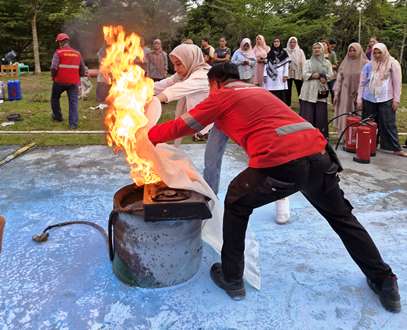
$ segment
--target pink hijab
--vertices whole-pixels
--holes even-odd
[[[210,69],[210,66],[205,62],[202,51],[198,46],[191,44],[181,44],[175,48],[169,55],[177,57],[184,65],[188,71],[186,76],[181,79],[184,80],[188,79],[192,73],[200,69]]]
[[[372,66],[372,76],[369,85],[369,89],[375,94],[377,94],[384,80],[388,79],[391,66],[394,64],[398,65],[398,63],[390,54],[385,44],[381,43],[376,43],[372,49],[372,56],[371,60]],[[374,50],[377,49],[381,51],[383,55],[381,61],[377,61],[374,57]]]
[[[256,38],[256,44],[254,48],[253,47],[253,51],[256,57],[261,58],[266,58],[268,53],[270,50],[270,48],[266,43],[264,36],[260,35],[259,34]],[[260,40],[257,39],[259,38]]]

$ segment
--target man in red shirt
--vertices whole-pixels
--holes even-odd
[[[85,75],[86,69],[80,53],[76,50],[70,47],[69,42],[70,38],[66,33],[61,33],[56,36],[56,41],[59,47],[56,51],[53,56],[51,67],[51,73],[54,83],[53,83],[51,99],[52,115],[53,120],[58,121],[63,121],[60,105],[60,96],[65,91],[67,92],[69,101],[69,127],[75,130],[78,126],[78,95],[79,91],[80,77]]]
[[[194,134],[213,121],[216,126],[245,150],[249,158],[249,167],[238,175],[229,185],[224,204],[222,263],[215,263],[211,269],[211,278],[234,299],[242,299],[245,295],[243,278],[244,264],[245,235],[249,218],[254,209],[288,196],[298,191],[302,193],[327,221],[339,236],[351,256],[366,276],[369,285],[379,296],[382,304],[388,311],[399,312],[401,308],[396,276],[382,258],[370,236],[352,213],[352,207],[339,186],[337,173],[342,169],[335,153],[320,132],[294,112],[277,98],[262,88],[240,81],[236,65],[227,63],[213,66],[208,74],[210,89],[210,96],[194,108],[177,119],[153,127],[149,132],[149,139],[155,144]]]

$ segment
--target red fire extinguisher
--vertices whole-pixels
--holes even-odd
[[[371,140],[371,156],[376,156],[377,144],[378,125],[377,124],[374,120],[369,120],[367,123],[368,127],[370,128]]]
[[[345,136],[345,140],[343,149],[348,152],[356,153],[356,135],[357,127],[358,127],[361,120],[361,117],[351,115],[353,116],[348,116],[346,119],[346,124],[347,130]]]
[[[372,142],[371,135],[371,128],[367,125],[361,124],[363,125],[358,126],[356,130],[356,156],[352,159],[355,161],[361,163],[370,163],[371,149]]]

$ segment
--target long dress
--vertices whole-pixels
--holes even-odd
[[[347,112],[351,112],[355,110],[355,105],[359,84],[360,72],[354,72],[356,73],[349,74],[339,73],[334,87],[335,97],[336,102],[334,106],[334,115],[335,117],[343,114]],[[337,131],[339,135],[345,129],[346,123],[346,116],[342,116],[334,120],[334,125]]]
[[[334,111],[335,117],[355,110],[355,105],[359,88],[360,76],[363,67],[368,61],[359,43],[351,43],[348,48],[348,54],[351,47],[356,50],[357,56],[352,59],[347,54],[339,68],[336,82],[333,89],[335,94]],[[334,120],[334,125],[340,135],[345,128],[346,124],[346,116],[342,116]]]
[[[265,62],[264,62],[267,58],[267,50],[259,47],[254,47],[253,51],[254,51],[257,60],[255,72],[253,83],[258,85],[261,86],[263,85],[263,76],[265,64]]]

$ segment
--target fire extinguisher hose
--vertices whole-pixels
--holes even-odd
[[[367,122],[373,119],[374,119],[374,115],[371,115],[361,120],[360,122],[354,123],[351,124],[346,127],[345,128],[340,135],[336,144],[335,150],[337,150],[339,147],[339,145],[343,137],[346,132],[350,127],[362,124],[366,124],[370,126]]]
[[[328,126],[335,120],[343,116],[347,116],[356,115],[360,112],[362,111],[360,110],[353,110],[355,111],[348,112],[338,115],[334,117],[330,120],[328,122]]]

